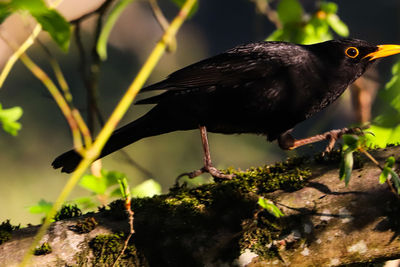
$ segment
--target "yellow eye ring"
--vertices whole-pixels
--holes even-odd
[[[345,50],[345,54],[349,57],[352,58],[356,58],[359,54],[359,50],[355,47],[349,47]]]

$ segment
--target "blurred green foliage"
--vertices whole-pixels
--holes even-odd
[[[161,194],[162,189],[160,184],[152,179],[148,179],[132,188],[129,193],[124,190],[128,188],[126,175],[120,172],[114,171],[108,171],[102,168],[101,173],[101,177],[89,174],[83,176],[78,185],[89,192],[89,196],[81,197],[68,202],[69,204],[76,205],[80,209],[86,211],[92,210],[98,206],[105,205],[109,202],[118,198],[125,197],[127,192],[132,197],[151,197],[155,195]],[[53,203],[42,199],[35,205],[29,207],[29,212],[35,214],[47,214],[50,210],[53,204]]]
[[[329,40],[333,38],[333,32],[343,37],[347,37],[349,34],[349,30],[346,24],[340,20],[337,14],[338,8],[337,4],[332,2],[321,2],[320,6],[316,12],[312,14],[307,14],[298,0],[282,0],[278,2],[277,13],[283,28],[276,29],[267,39],[269,41],[286,41],[304,44],[310,44]]]
[[[392,68],[392,77],[390,81],[386,83],[384,89],[379,91],[378,97],[382,99],[385,104],[379,112],[379,115],[373,119],[370,129],[368,129],[372,134],[366,136],[367,138],[367,145],[370,147],[378,147],[383,148],[390,144],[400,144],[400,82],[399,78],[400,74],[400,60]]]

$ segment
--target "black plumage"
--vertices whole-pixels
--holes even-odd
[[[201,126],[211,132],[227,134],[251,133],[265,135],[269,141],[280,139],[297,124],[321,110],[337,99],[352,82],[362,75],[365,71],[377,58],[397,53],[395,46],[377,46],[361,40],[345,39],[329,41],[311,45],[300,45],[283,42],[261,42],[238,46],[223,53],[188,66],[173,73],[164,80],[145,88],[141,91],[166,90],[163,93],[137,102],[136,104],[157,104],[146,115],[115,131],[105,146],[100,157],[103,157],[125,146],[144,138],[174,131],[195,129]],[[81,157],[74,151],[69,151],[56,158],[53,164],[53,168],[61,168],[65,172],[74,171]],[[291,148],[292,143],[286,145],[281,142],[281,147]]]

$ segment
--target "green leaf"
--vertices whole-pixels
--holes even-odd
[[[338,9],[338,7],[336,3],[330,2],[321,2],[321,10],[328,14],[336,14]]]
[[[276,205],[271,201],[262,197],[259,197],[258,202],[258,204],[269,212],[269,213],[278,218],[284,216],[284,215]]]
[[[22,108],[20,107],[14,107],[7,109],[2,109],[2,105],[0,103],[0,123],[1,123],[4,130],[8,133],[14,136],[16,136],[21,128],[22,127],[20,123],[16,121],[22,116],[23,112]]]
[[[305,37],[302,43],[305,44],[311,44],[326,41],[332,39],[332,34],[330,33],[329,26],[325,20],[318,19],[317,17],[313,17],[304,27],[304,28]]]
[[[136,186],[131,190],[131,195],[135,197],[151,197],[155,195],[161,194],[161,185],[152,179],[149,179]]]
[[[48,32],[52,38],[64,52],[68,51],[70,41],[71,33],[70,25],[68,21],[54,9],[48,9],[46,10],[42,10],[41,12],[37,12],[31,13],[32,15],[42,27],[44,31]]]
[[[53,205],[53,203],[52,202],[48,202],[43,199],[41,199],[38,203],[37,205],[30,206],[29,208],[29,212],[33,214],[38,214],[43,213],[47,214],[51,209]]]
[[[330,27],[339,35],[343,37],[348,37],[349,35],[349,29],[347,25],[342,21],[340,19],[336,14],[328,14],[326,18],[326,20]]]
[[[298,23],[302,21],[302,17],[304,12],[302,7],[298,0],[281,0],[278,4],[277,8],[277,12],[280,20],[284,25],[290,23]]]
[[[343,153],[340,165],[340,170],[339,174],[340,180],[344,180],[345,181],[345,185],[347,186],[350,180],[353,167],[354,160],[353,159],[353,150],[352,150],[348,148]]]
[[[196,1],[196,2],[188,15],[188,19],[189,19],[196,13],[198,9],[199,1]],[[179,8],[183,8],[181,7],[185,4],[186,0],[172,0],[172,2],[176,4]]]
[[[392,156],[391,156],[386,159],[385,165],[379,179],[380,184],[381,184],[385,183],[388,178],[389,180],[389,173],[391,176],[393,181],[395,180],[399,180],[398,177],[397,173],[394,172],[393,169],[395,162],[395,158]]]
[[[3,22],[8,16],[12,14],[12,8],[9,3],[0,3],[0,24],[3,23]]]
[[[129,186],[126,178],[125,177],[123,178],[118,180],[120,187],[120,191],[123,198],[130,198]]]
[[[359,143],[359,137],[354,135],[350,135],[346,134],[347,135],[343,135],[343,137],[342,137],[344,145],[346,145],[348,150],[354,151],[358,148],[360,144]]]
[[[104,195],[107,189],[107,183],[106,179],[103,178],[105,177],[99,177],[89,174],[85,174],[81,179],[79,183],[80,186],[96,194],[102,195],[103,193]]]
[[[103,61],[107,59],[107,44],[110,33],[116,22],[122,13],[128,5],[134,1],[135,0],[120,0],[113,8],[110,13],[106,20],[102,30],[99,37],[96,47],[98,53],[101,60],[103,60]]]
[[[395,158],[392,156],[391,156],[387,158],[386,161],[386,166],[390,168],[393,168],[395,163]]]
[[[108,171],[104,169],[102,169],[101,172],[102,176],[105,180],[106,187],[111,187],[111,186],[119,184],[119,180],[124,179],[126,179],[126,175],[123,173],[116,171]]]
[[[78,205],[78,206],[81,210],[85,210],[97,207],[99,205],[93,201],[93,197],[82,197],[80,198],[74,199],[74,200],[70,202],[70,203]]]
[[[391,176],[391,177],[396,189],[397,189],[398,194],[400,195],[400,179],[398,175],[393,169],[389,169],[388,171]]]
[[[10,3],[10,4],[14,10],[26,10],[30,12],[40,12],[45,9],[47,9],[46,3],[42,0],[12,0]]]
[[[22,11],[26,11],[32,15],[42,27],[44,31],[48,32],[51,37],[63,51],[67,51],[69,46],[70,38],[71,34],[70,25],[66,19],[54,9],[48,8],[43,0],[13,0],[6,5],[2,4],[0,7],[0,21],[13,12]]]
[[[379,177],[379,183],[381,184],[385,183],[388,178],[389,172],[389,168],[385,167],[382,171]]]
[[[121,190],[121,187],[117,187],[119,188],[116,188],[110,193],[110,197],[124,198],[123,197]]]

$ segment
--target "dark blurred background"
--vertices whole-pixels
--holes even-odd
[[[0,221],[11,219],[14,224],[38,223],[41,216],[30,214],[27,207],[35,204],[41,199],[53,202],[69,176],[52,169],[50,165],[54,157],[72,147],[70,131],[61,113],[41,83],[30,74],[21,63],[17,63],[0,92],[0,102],[4,107],[21,106],[25,112],[21,120],[23,127],[18,136],[13,137],[0,130]],[[273,24],[264,16],[256,12],[254,3],[248,0],[200,0],[199,10],[192,19],[185,23],[178,35],[178,48],[176,53],[165,55],[147,83],[159,81],[173,71],[209,56],[214,55],[239,44],[263,40],[275,29]],[[161,31],[146,2],[134,2],[118,21],[111,35],[108,60],[102,65],[100,79],[99,103],[104,116],[108,116],[161,35]],[[121,153],[115,153],[103,160],[103,166],[110,170],[118,170],[126,173],[132,186],[150,178],[160,182],[165,193],[171,187],[176,176],[183,172],[194,170],[202,166],[202,150],[198,131],[172,133],[142,140],[125,149],[133,159],[152,174],[145,174],[129,164]],[[376,43],[400,43],[400,2],[396,0],[377,1],[369,0],[335,1],[339,7],[338,15],[350,27],[350,36]],[[267,143],[264,137],[248,135],[234,135],[230,136],[210,134],[212,158],[217,168],[235,167],[245,169],[249,167],[272,163],[285,157],[288,153],[280,150],[276,143]],[[296,127],[295,135],[303,137],[336,127],[345,127],[355,121],[350,101],[350,93],[345,93],[340,100],[325,111]],[[85,115],[85,91],[79,72],[76,44],[72,41],[69,55],[63,54],[50,44],[51,50],[56,53],[74,96],[76,104]],[[378,68],[381,87],[390,77],[390,70],[395,58],[390,58],[383,61]],[[28,53],[46,69],[50,71],[43,52],[39,47],[33,46]],[[133,106],[123,120],[121,126],[143,114],[149,107]],[[164,0],[160,5],[170,20],[176,13],[178,8]],[[89,20],[84,24],[85,40],[89,46],[93,20]],[[315,1],[301,1],[308,12],[315,10]],[[70,199],[89,194],[78,186]],[[319,147],[310,148],[290,153],[311,153]],[[47,44],[48,38],[44,33],[39,39]]]

